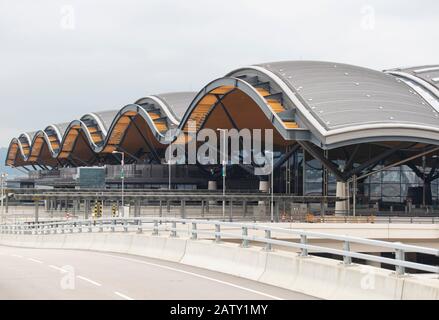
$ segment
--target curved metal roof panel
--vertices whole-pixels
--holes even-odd
[[[338,63],[309,61],[288,61],[262,64],[257,65],[275,74],[287,84],[300,99],[302,103],[319,123],[328,131],[341,128],[346,128],[360,124],[362,125],[383,123],[390,124],[399,124],[403,123],[425,125],[439,127],[439,121],[436,110],[432,107],[419,95],[404,83],[393,76],[377,71],[361,67]]]
[[[197,92],[178,92],[176,93],[167,93],[154,95],[164,102],[168,107],[175,115],[178,119],[182,118],[188,107],[197,95]]]
[[[117,114],[119,110],[119,109],[115,110],[112,110],[102,111],[91,113],[97,116],[100,120],[105,130],[107,131],[111,125],[111,124],[113,120]]]

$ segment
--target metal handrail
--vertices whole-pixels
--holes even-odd
[[[198,235],[212,235],[217,243],[224,237],[232,237],[240,239],[244,248],[249,247],[249,241],[263,243],[265,250],[272,250],[272,245],[300,249],[300,256],[308,256],[310,252],[327,253],[342,256],[344,264],[348,265],[352,264],[352,258],[388,264],[396,266],[396,274],[401,275],[406,273],[405,268],[424,271],[439,274],[439,266],[435,266],[412,262],[405,260],[405,253],[410,252],[421,253],[439,257],[439,249],[403,244],[399,242],[392,242],[348,236],[294,229],[290,229],[252,223],[244,223],[209,220],[188,219],[165,217],[138,217],[124,218],[117,217],[113,218],[102,218],[94,220],[81,220],[45,222],[34,224],[6,224],[0,225],[0,234],[40,234],[74,232],[83,232],[83,228],[87,228],[89,232],[102,232],[105,227],[109,228],[114,233],[116,226],[121,226],[124,232],[128,232],[130,227],[134,228],[140,233],[144,231],[144,224],[151,224],[152,235],[157,235],[161,232],[168,231],[171,237],[175,237],[183,230],[178,228],[177,224],[187,225],[186,233],[190,234],[193,240],[198,239]],[[352,243],[361,244],[390,249],[395,252],[395,259],[355,252],[349,248]],[[314,238],[343,242],[343,250],[309,244],[309,240]],[[300,237],[300,242],[281,240],[273,238],[273,233],[293,235]],[[265,237],[247,234],[249,230],[264,231]],[[222,227],[230,227],[238,229],[240,233],[220,231]],[[197,225],[211,225],[215,230],[207,230],[199,229]],[[171,227],[166,226],[171,223]]]

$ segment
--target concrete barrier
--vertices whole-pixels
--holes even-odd
[[[341,262],[335,260],[313,256],[301,257],[292,252],[274,251],[268,252],[255,247],[251,248],[243,248],[236,244],[228,243],[218,243],[208,240],[191,240],[187,238],[173,238],[162,236],[152,236],[145,234],[119,233],[76,233],[72,234],[28,235],[0,235],[0,245],[40,248],[57,248],[91,250],[125,253],[178,262],[189,265],[230,274],[295,291],[325,299],[439,299],[439,279],[428,279],[409,276],[398,277],[391,271],[374,267],[354,264],[346,266]]]
[[[265,267],[266,252],[260,250],[255,248],[248,248],[244,249],[234,244],[227,243],[223,243],[219,245],[209,240],[188,240],[187,242],[185,255],[180,262],[186,264],[199,267],[230,274],[254,280],[258,280],[264,271]]]

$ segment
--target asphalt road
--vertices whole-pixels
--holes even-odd
[[[204,299],[258,300],[271,299],[314,299],[313,297],[234,276],[161,260],[128,255],[74,250],[32,249],[0,246],[0,299],[45,299],[49,300],[70,299],[98,300],[113,299],[137,300],[144,299],[168,299],[172,300],[189,299],[193,300]]]

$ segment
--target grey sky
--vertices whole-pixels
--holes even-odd
[[[237,0],[210,1],[206,0],[166,1],[114,0],[98,1],[0,0],[0,146],[7,146],[11,138],[24,131],[32,131],[44,128],[47,124],[71,121],[90,111],[117,109],[145,95],[173,91],[199,90],[208,82],[240,66],[268,61],[301,59],[339,61],[380,69],[402,66],[430,64],[439,64],[439,34],[439,1],[383,1],[321,0],[317,1]]]

